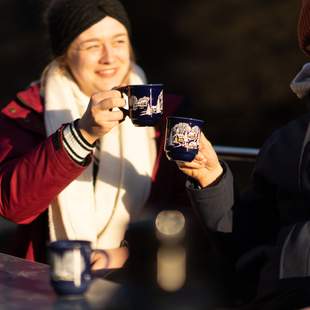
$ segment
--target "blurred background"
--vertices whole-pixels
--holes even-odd
[[[184,96],[188,105],[188,113],[195,117],[203,118],[206,122],[206,133],[214,144],[258,147],[273,130],[303,112],[304,107],[289,89],[289,83],[307,59],[297,47],[296,28],[298,17],[299,1],[285,0],[222,0],[218,1],[202,0],[159,0],[155,1],[123,0],[132,21],[134,42],[138,63],[145,69],[149,82],[164,82],[167,91]],[[5,103],[19,90],[26,87],[31,81],[39,78],[42,70],[49,60],[48,46],[41,17],[41,12],[44,6],[44,0],[0,0],[1,48],[0,53],[2,76],[0,94],[0,103]]]
[[[149,82],[161,82],[165,84],[166,91],[184,96],[188,115],[204,119],[206,123],[205,132],[214,144],[258,148],[274,129],[283,125],[305,111],[305,107],[289,89],[289,83],[307,60],[298,47],[296,32],[299,6],[300,1],[286,0],[222,0],[218,1],[204,0],[160,0],[154,1],[124,0],[132,22],[134,45],[138,62],[146,71]],[[44,4],[44,0],[0,0],[0,29],[2,41],[0,52],[0,69],[2,73],[0,93],[0,105],[5,104],[17,91],[26,87],[31,81],[39,78],[42,70],[49,60],[48,44],[45,35],[41,15]],[[240,174],[243,170],[238,166],[233,166],[233,170]],[[240,175],[241,185],[245,178]]]

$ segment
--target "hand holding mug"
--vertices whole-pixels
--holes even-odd
[[[192,162],[176,161],[178,166],[181,171],[190,177],[198,181],[201,187],[206,187],[213,183],[223,173],[223,169],[220,163],[216,153],[210,142],[206,138],[203,133],[201,133],[199,150],[197,154]]]
[[[113,108],[121,108],[125,106],[125,100],[122,96],[120,92],[116,90],[110,90],[112,91],[100,92],[92,95],[88,106],[86,111],[79,121],[78,125],[81,132],[84,138],[91,144],[92,144],[99,138],[110,131],[114,127],[124,118],[123,112],[118,109]]]
[[[129,252],[127,247],[119,247],[119,248],[100,250],[94,250],[92,251],[91,260],[91,266],[92,270],[109,269],[114,269],[123,267],[127,260],[129,256]]]

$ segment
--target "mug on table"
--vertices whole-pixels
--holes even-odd
[[[91,242],[82,240],[59,240],[50,243],[48,246],[48,250],[50,265],[50,278],[51,284],[57,294],[64,295],[74,295],[83,294],[87,290],[92,278],[91,273]]]

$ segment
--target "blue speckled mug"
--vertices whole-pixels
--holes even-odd
[[[122,87],[117,88],[123,95],[124,97],[128,99],[128,110],[121,109],[125,114],[129,116],[131,120],[134,125],[139,127],[144,126],[153,126],[157,124],[161,119],[163,114],[163,105],[164,97],[163,84],[146,84],[142,85],[129,85]]]
[[[166,155],[169,160],[177,160],[189,162],[193,160],[198,152],[199,148],[199,143],[200,139],[201,129],[204,124],[203,120],[196,119],[183,117],[167,117],[166,126],[165,145],[165,149]]]
[[[80,240],[59,240],[49,243],[48,250],[50,265],[50,278],[51,284],[56,292],[61,295],[76,295],[83,294],[87,289],[91,280],[91,242]]]

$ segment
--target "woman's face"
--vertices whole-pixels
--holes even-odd
[[[84,31],[72,42],[67,51],[64,58],[66,63],[79,86],[84,93],[89,96],[96,92],[108,90],[120,85],[128,73],[130,66],[130,43],[127,31],[123,24],[111,17],[107,16],[100,21]]]

